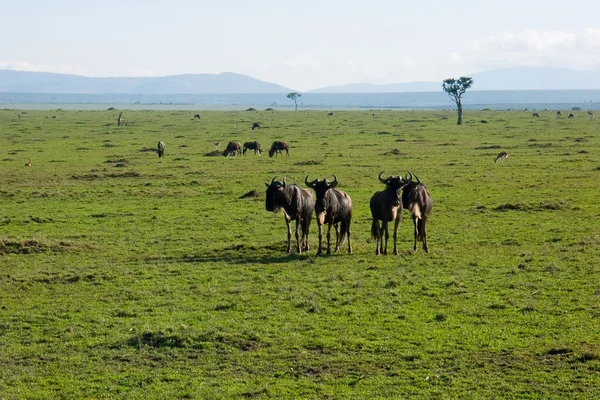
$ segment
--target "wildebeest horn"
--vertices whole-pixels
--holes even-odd
[[[284,175],[283,183],[283,187],[286,187],[287,182],[286,184],[286,178]]]
[[[308,181],[308,174],[305,179],[305,184],[308,185],[306,186],[311,188],[313,187],[311,182]]]
[[[413,175],[410,171],[408,171],[408,175],[406,176],[406,180],[408,180],[412,181]]]
[[[333,174],[334,180],[332,183],[333,185],[333,183],[337,183],[337,178],[335,174]]]
[[[381,182],[387,185],[389,183],[390,177],[386,178],[385,180],[381,178],[381,176],[383,173],[383,172],[382,170],[378,177]]]
[[[417,180],[417,183],[420,184],[421,183],[419,178],[416,174],[414,175]]]

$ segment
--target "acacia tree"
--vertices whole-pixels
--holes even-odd
[[[458,79],[450,78],[444,80],[442,85],[443,89],[456,104],[458,111],[458,120],[457,125],[462,125],[462,107],[461,98],[464,93],[472,86],[473,82],[473,78],[469,77],[461,77]]]
[[[297,99],[302,96],[300,93],[294,92],[292,92],[287,94],[287,98],[288,98],[294,101],[295,105],[295,111],[297,111]]]

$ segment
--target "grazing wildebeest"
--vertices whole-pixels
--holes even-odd
[[[572,113],[570,113],[568,117],[568,119],[574,118],[574,114]]]
[[[273,157],[273,155],[277,156],[277,154],[278,154],[282,155],[282,151],[285,150],[288,157],[289,155],[289,147],[287,142],[279,141],[274,141],[269,151],[269,157]]]
[[[591,118],[595,117],[594,116],[592,111],[589,111],[587,112],[590,117]]]
[[[412,181],[413,174],[409,172],[410,176],[405,179],[406,183],[403,189],[402,200],[403,208],[409,211],[412,216],[414,227],[414,245],[413,250],[417,252],[417,241],[423,241],[423,251],[428,252],[426,226],[427,220],[433,204],[432,197],[421,182],[419,178],[415,175],[417,182]]]
[[[260,123],[256,122],[254,124],[253,122],[252,129],[253,130],[257,129],[256,128],[260,129]]]
[[[561,116],[561,112],[560,111],[556,111],[556,116],[559,117]]]
[[[533,117],[539,117],[539,115],[536,111],[536,113],[533,113]]]
[[[227,157],[231,155],[235,156],[237,155],[241,155],[242,153],[242,147],[240,143],[231,141],[232,142],[229,142],[224,152],[223,151],[223,156]]]
[[[507,159],[509,155],[509,153],[505,151],[501,152],[500,152],[495,159],[495,163],[499,161],[499,160],[503,161]]]
[[[338,183],[337,177],[334,175],[334,181],[329,183],[327,179],[320,181],[317,179],[311,182],[308,181],[308,175],[305,179],[305,184],[316,191],[315,211],[317,219],[319,243],[318,248],[317,255],[322,254],[322,228],[324,224],[328,224],[327,239],[327,254],[331,254],[331,231],[332,225],[335,225],[336,237],[335,251],[338,251],[347,237],[348,245],[348,253],[351,254],[352,250],[350,236],[350,226],[352,215],[352,201],[350,197],[347,193],[335,189]],[[338,222],[341,226],[338,232]]]
[[[158,156],[159,158],[164,157],[164,149],[165,147],[164,142],[160,141],[159,140],[157,148]]]
[[[270,184],[264,182],[267,187],[266,194],[266,201],[265,206],[266,210],[272,212],[283,209],[284,216],[287,227],[287,252],[291,254],[291,221],[296,221],[296,230],[295,234],[296,242],[296,252],[309,251],[309,246],[308,237],[310,224],[315,205],[314,199],[311,191],[307,189],[303,189],[294,184],[288,185],[284,176],[283,182],[277,181],[273,178]],[[300,228],[302,232],[300,236]]]
[[[195,114],[193,118],[196,119],[201,119],[200,115],[199,114]]]
[[[333,117],[333,112],[330,112],[326,115],[329,117]]]
[[[379,175],[379,180],[386,185],[385,190],[376,192],[372,197],[370,201],[370,207],[373,220],[371,228],[372,237],[376,240],[376,254],[387,254],[387,245],[389,237],[388,222],[394,221],[394,230],[393,235],[394,245],[393,254],[397,255],[397,231],[399,223],[401,219],[402,205],[400,194],[401,189],[408,183],[400,176],[390,176],[386,179],[382,179],[383,170]],[[382,230],[385,234],[385,246],[383,245]],[[379,221],[383,221],[380,229]]]
[[[256,156],[257,152],[260,157],[262,149],[260,145],[257,141],[253,141],[251,142],[245,142],[243,146],[243,153],[241,154],[245,155],[245,154],[248,149],[253,150]]]

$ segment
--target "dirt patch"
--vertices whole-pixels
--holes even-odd
[[[393,155],[398,156],[405,155],[402,153],[397,149],[394,149],[392,150],[381,154],[384,155]]]
[[[499,149],[503,148],[502,147],[498,145],[491,145],[489,146],[482,146],[474,148],[477,150]]]
[[[302,161],[295,163],[294,164],[294,165],[301,166],[321,165],[322,163],[322,162],[311,160],[307,160],[309,161]]]
[[[565,209],[569,209],[571,207],[568,203],[560,201],[561,202],[547,202],[536,204],[514,203],[508,203],[499,205],[493,209],[496,211],[502,212],[511,211],[523,211],[527,212],[536,211],[549,211]]]
[[[259,196],[259,194],[256,190],[252,190],[244,194],[239,197],[240,199],[251,198],[255,198]]]
[[[223,154],[220,151],[216,150],[213,151],[205,154],[203,155],[206,156],[220,156]]]
[[[27,254],[50,253],[59,253],[71,250],[75,247],[73,244],[66,242],[52,243],[54,242],[43,241],[32,239],[20,240],[0,239],[0,254]]]

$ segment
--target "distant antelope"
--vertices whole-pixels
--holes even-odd
[[[157,150],[158,156],[159,158],[164,157],[165,145],[163,141],[159,141],[157,146]]]
[[[214,143],[216,150],[219,150],[220,142],[216,141]]]
[[[326,115],[329,117],[333,117],[333,112],[330,112]]]
[[[31,167],[32,165],[32,161],[30,158],[26,164],[25,162],[25,166]]]
[[[594,116],[592,111],[588,111],[588,116],[589,114],[590,118],[593,118]]]
[[[507,159],[509,155],[509,153],[505,151],[500,153],[499,153],[495,159],[495,163],[499,161],[499,160],[503,161]]]

